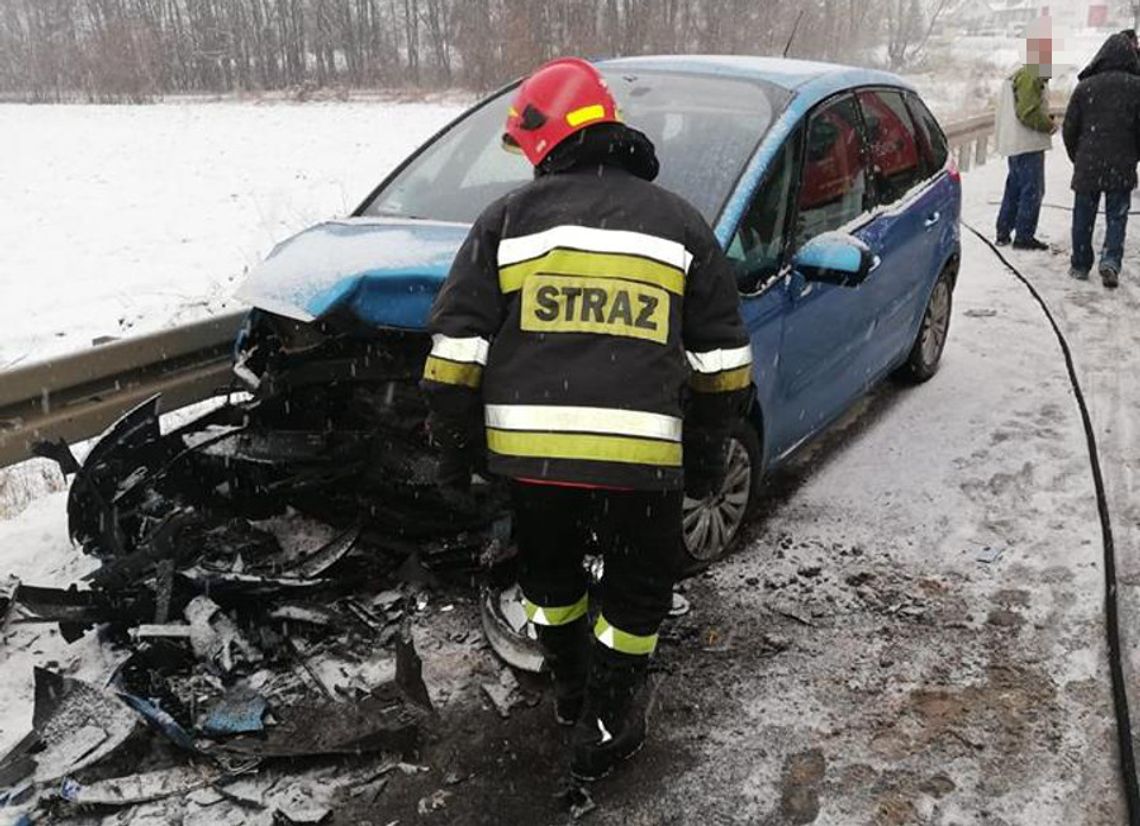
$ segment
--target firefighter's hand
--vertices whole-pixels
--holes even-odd
[[[469,428],[462,424],[434,414],[428,415],[427,428],[431,442],[439,451],[440,457],[436,475],[436,482],[445,492],[463,494],[469,492],[474,463],[472,459],[475,449]]]
[[[727,440],[720,435],[698,433],[686,435],[684,447],[684,486],[686,495],[693,499],[704,499],[720,491],[723,487],[727,470]]]

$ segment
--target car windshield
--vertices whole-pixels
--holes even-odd
[[[759,81],[672,72],[627,71],[607,74],[608,82],[617,99],[624,121],[647,134],[656,146],[662,169],[656,183],[688,199],[712,223],[750,156],[785,103],[787,94],[777,87]],[[469,113],[401,170],[362,211],[366,215],[384,215],[472,223],[489,203],[532,179],[531,167],[521,155],[504,150],[501,143],[507,103],[514,92],[513,88]]]

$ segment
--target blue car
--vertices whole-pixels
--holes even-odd
[[[702,563],[718,557],[737,534],[765,471],[777,467],[838,418],[875,384],[892,373],[917,383],[935,374],[945,344],[960,256],[960,180],[939,124],[911,86],[893,74],[827,64],[753,57],[668,57],[619,58],[599,63],[627,121],[653,139],[662,163],[659,184],[689,199],[712,225],[734,268],[755,356],[755,400],[747,427],[734,434],[725,488],[705,501],[686,500],[685,533],[689,552]],[[258,387],[269,370],[265,354],[283,341],[313,341],[349,331],[408,350],[405,382],[413,382],[428,342],[423,332],[429,307],[470,224],[489,203],[527,181],[533,173],[523,157],[503,151],[500,143],[510,86],[480,103],[438,133],[385,179],[349,218],[321,224],[283,242],[251,276],[240,294],[256,308],[239,343],[237,372]]]

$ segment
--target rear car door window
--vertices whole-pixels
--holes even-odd
[[[858,94],[866,129],[878,204],[884,206],[894,204],[927,177],[920,155],[916,128],[900,93],[887,90],[864,90]]]
[[[858,108],[853,96],[847,95],[825,105],[811,116],[808,123],[805,145],[805,154],[798,195],[798,214],[795,238],[797,248],[819,234],[843,227],[871,208],[868,180],[868,166],[861,131]]]
[[[906,99],[918,127],[918,131],[924,155],[931,175],[936,174],[944,168],[949,156],[949,149],[946,137],[936,119],[927,107],[917,95],[907,93]]]
[[[789,215],[792,209],[792,197],[796,181],[801,132],[797,130],[776,153],[770,164],[768,173],[754,196],[727,249],[727,254],[736,271],[738,285],[742,293],[749,294],[757,292],[779,273],[784,261],[785,245]]]

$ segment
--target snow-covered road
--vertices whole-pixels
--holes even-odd
[[[688,586],[695,610],[668,630],[659,661],[665,670],[651,744],[618,780],[597,785],[594,823],[1105,824],[1122,822],[1103,632],[1101,545],[1084,437],[1059,350],[1037,304],[982,244],[964,233],[963,263],[943,370],[919,388],[882,387],[774,485],[763,517],[751,528],[749,545]],[[1127,641],[1140,644],[1140,512],[1132,491],[1140,442],[1135,425],[1140,256],[1129,256],[1123,286],[1115,293],[1066,279],[1064,257],[1010,253],[1048,298],[1070,336],[1101,441],[1120,557]],[[421,760],[431,771],[393,778],[381,799],[382,821],[417,822],[416,801],[442,787],[445,772],[472,778],[453,788],[440,823],[561,822],[552,794],[561,776],[560,750],[545,707],[517,710],[505,721],[484,707],[476,686],[454,693],[441,711],[440,738],[427,743]],[[6,633],[0,655],[0,750],[24,733],[30,721],[31,666],[53,660],[65,671],[95,678],[107,674],[110,655],[92,637],[67,647],[50,628],[16,627]],[[3,569],[39,583],[70,581],[86,564],[66,539],[63,495],[55,493],[0,526]],[[989,232],[1004,169],[995,163],[965,176],[967,219]],[[180,799],[150,805],[152,822],[220,823],[222,808]],[[1066,161],[1052,157],[1049,202],[1067,205]],[[1043,232],[1066,246],[1067,211],[1046,209]],[[428,678],[447,672],[446,651],[423,651]],[[421,613],[421,626],[463,613]],[[351,803],[337,813],[353,823]]]

